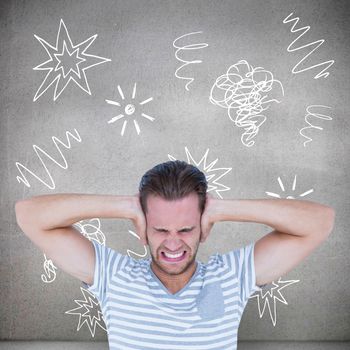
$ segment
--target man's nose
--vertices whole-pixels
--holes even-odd
[[[174,234],[167,238],[164,242],[164,246],[168,249],[172,251],[175,251],[181,248],[183,248],[183,242],[182,242],[180,237],[176,234]]]

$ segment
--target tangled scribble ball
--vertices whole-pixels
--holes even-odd
[[[275,98],[268,99],[268,94],[272,89],[281,91],[284,96],[283,86],[280,81],[274,79],[272,73],[260,67],[254,68],[244,60],[242,60],[228,68],[227,73],[217,78],[211,89],[209,100],[212,103],[228,110],[228,114],[231,120],[239,127],[243,127],[245,130],[241,137],[241,141],[245,146],[250,147],[254,145],[254,141],[250,139],[255,137],[259,130],[259,127],[265,122],[266,117],[261,114],[264,110],[268,109],[271,102],[281,102]]]

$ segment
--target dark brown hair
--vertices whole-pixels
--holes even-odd
[[[197,193],[199,197],[199,208],[201,215],[203,212],[205,207],[207,187],[208,187],[207,181],[204,173],[194,166],[185,162],[186,161],[175,160],[158,164],[146,172],[142,177],[139,187],[140,204],[145,215],[147,212],[147,206],[146,201],[149,194],[159,196],[167,200],[173,200],[182,198],[193,192]]]

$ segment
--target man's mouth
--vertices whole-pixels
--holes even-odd
[[[187,251],[183,251],[175,254],[171,254],[166,252],[161,252],[162,259],[165,261],[170,262],[178,262],[183,260],[187,254]]]

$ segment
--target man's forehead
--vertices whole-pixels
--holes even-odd
[[[182,207],[187,207],[198,206],[199,199],[197,194],[196,193],[192,193],[184,197],[173,199],[166,199],[160,196],[151,194],[147,197],[147,206],[153,206],[157,207],[161,206],[174,207],[174,206],[179,207],[184,206]]]

